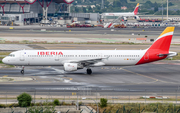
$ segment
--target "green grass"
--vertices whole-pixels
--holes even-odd
[[[1,55],[6,56],[10,54],[10,52],[0,52],[0,61],[0,65],[6,68],[13,68],[15,66],[11,65],[7,65],[2,62],[2,59],[5,58],[1,56]]]
[[[151,1],[153,3],[157,2],[158,3],[162,3],[162,0],[137,0],[134,2],[133,2],[129,0],[126,1],[129,3],[145,3],[147,1]],[[175,5],[169,7],[169,9],[172,9],[179,8],[180,4],[180,1],[169,1],[171,2]],[[109,2],[113,2],[115,0],[108,0]],[[163,3],[166,3],[166,0],[163,0]]]
[[[180,2],[180,1],[172,3],[175,5],[169,7],[169,9],[173,9],[178,8],[179,10]]]
[[[106,1],[112,2],[115,0],[108,0]]]
[[[0,52],[0,58],[0,59],[5,58],[1,56],[1,55],[6,56],[7,56],[11,53],[9,52]]]
[[[100,112],[103,113],[101,112],[106,111],[106,113],[112,112],[110,113],[115,113],[119,111],[121,111],[121,113],[123,112],[124,113],[142,113],[140,112],[146,113],[173,113],[178,112],[176,111],[180,109],[180,105],[175,105],[171,103],[167,103],[163,104],[159,103],[153,103],[147,104],[143,103],[139,104],[141,103],[129,103],[125,104],[110,104],[106,107],[102,108],[99,108]],[[94,109],[96,109],[96,104],[91,104],[88,106],[90,106]],[[158,108],[158,112],[157,111]]]

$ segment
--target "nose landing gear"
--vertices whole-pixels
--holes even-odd
[[[24,74],[24,66],[22,66],[21,74]]]

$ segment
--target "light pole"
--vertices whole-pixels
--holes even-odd
[[[162,1],[162,24],[163,22],[163,0]]]
[[[79,106],[78,97],[78,87],[77,89],[77,110],[79,110]]]
[[[168,0],[167,1],[167,22],[168,20]]]

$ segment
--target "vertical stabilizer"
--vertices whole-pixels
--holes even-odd
[[[156,49],[157,51],[157,49],[168,53],[169,51],[169,47],[170,49],[171,42],[175,27],[167,27],[155,41],[149,49]]]
[[[145,52],[145,53],[141,59],[140,59],[136,65],[147,63],[155,61],[160,60],[167,58],[169,54],[169,50],[170,48],[171,42],[173,35],[175,27],[167,27],[156,40]]]
[[[137,15],[139,7],[139,3],[138,3],[135,8],[133,12],[134,12],[134,15]]]

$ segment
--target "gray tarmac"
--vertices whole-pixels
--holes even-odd
[[[0,51],[11,51],[9,52],[13,51],[25,49],[28,50],[116,50],[114,49],[119,50],[141,50],[149,48],[151,45],[152,44],[148,44],[144,45],[145,44],[140,45],[132,44],[133,45],[125,44],[109,44],[111,45],[105,44],[0,44]],[[170,51],[179,52],[180,52],[180,46],[178,45],[171,45],[170,50]]]
[[[179,77],[180,69],[179,71],[180,65],[180,61],[159,61],[161,62],[156,62],[148,64],[136,66],[120,67],[119,66],[113,67],[114,66],[100,67],[92,68],[93,74],[88,76],[85,69],[74,72],[64,72],[62,67],[25,67],[25,74],[23,75],[20,74],[20,68],[10,69],[0,69],[0,77],[29,77],[34,79],[30,81],[20,81],[0,82],[0,93],[4,92],[8,92],[14,95],[18,94],[21,92],[32,92],[36,91],[40,95],[47,95],[47,92],[51,92],[51,95],[72,95],[72,92],[90,93],[87,95],[92,95],[97,92],[101,95],[112,95],[117,96],[119,95],[126,96],[130,94],[135,96],[140,95],[145,95],[145,93],[150,95],[154,95],[162,94],[170,96],[175,95],[179,91],[180,81],[180,75]]]
[[[47,35],[64,34],[112,34],[125,35],[129,35],[133,33],[135,34],[133,35],[139,35],[137,34],[144,35],[160,35],[162,32],[166,27],[147,28],[115,28],[113,31],[109,28],[102,28],[98,27],[92,28],[66,28],[48,27],[35,27],[31,26],[33,27],[15,27],[15,28],[10,30],[9,27],[0,27],[0,30],[1,36],[7,36],[12,34],[16,35],[20,34],[22,35],[26,35],[26,34],[31,36],[36,35],[43,34]],[[180,36],[179,29],[180,31],[180,27],[176,27],[175,29],[174,36]],[[46,31],[41,31],[41,29],[46,29]],[[70,29],[70,33],[69,31]]]
[[[63,71],[63,67],[25,67],[25,74],[21,76],[20,72],[21,68],[19,67],[11,69],[5,68],[0,68],[0,77],[6,78],[7,77],[28,77],[34,79],[30,81],[18,81],[0,82],[0,95],[7,93],[11,95],[15,95],[19,94],[23,92],[31,92],[32,94],[35,92],[40,95],[47,95],[51,92],[51,95],[72,95],[72,91],[83,95],[85,94],[90,96],[101,95],[125,96],[132,95],[130,96],[139,95],[156,95],[175,96],[179,94],[180,78],[179,74],[180,72],[180,61],[173,61],[165,60],[143,65],[123,67],[119,66],[115,66],[100,67],[92,68],[93,74],[88,76],[85,69],[74,72],[68,73]],[[137,28],[115,29],[115,31],[111,31],[111,29],[95,28],[59,28],[55,28],[47,27],[48,32],[41,32],[42,27],[26,27],[15,27],[12,31],[7,27],[4,28],[0,27],[1,37],[28,37],[42,37],[50,37],[50,36],[55,37],[62,36],[67,38],[65,35],[81,34],[89,36],[92,36],[88,34],[97,34],[97,36],[105,37],[105,35],[98,35],[101,34],[111,34],[107,36],[109,37],[112,33],[112,37],[125,36],[128,34],[129,37],[133,32],[136,36],[138,34],[158,36],[165,28],[149,28],[144,31],[144,28]],[[119,50],[136,49],[146,49],[151,45],[120,45],[116,44],[112,45],[82,44],[27,44],[15,45],[11,44],[7,45],[5,49],[0,49],[2,52],[3,50],[12,51],[12,46],[14,51],[16,49],[22,49],[22,47],[32,49],[85,49],[83,50],[92,49],[106,49],[111,50],[115,49]],[[171,51],[180,52],[179,45],[171,45]],[[175,35],[176,40],[180,36],[179,32],[180,28],[176,28]],[[0,48],[5,46],[1,43]],[[74,35],[75,37],[79,37],[79,35]],[[72,32],[64,32],[70,30]],[[81,36],[81,41],[83,38]]]

